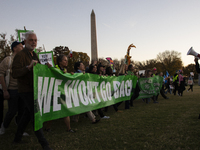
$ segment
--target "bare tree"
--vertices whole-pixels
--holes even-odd
[[[182,66],[181,53],[173,50],[171,51],[167,50],[163,52],[158,54],[157,56],[157,60],[160,64],[162,68],[163,71],[168,71],[170,75],[171,74],[173,74],[177,71],[175,70],[181,69],[183,65]]]
[[[6,57],[11,55],[12,54],[11,45],[14,40],[15,40],[13,35],[10,35],[10,39],[9,42],[6,38],[6,33],[1,33],[0,36],[1,40],[0,38],[0,62]]]

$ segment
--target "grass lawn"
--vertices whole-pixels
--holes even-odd
[[[189,92],[185,91],[182,97],[166,94],[170,98],[166,100],[160,95],[158,100],[159,104],[154,104],[152,100],[148,105],[141,100],[134,101],[134,107],[132,107],[128,110],[124,110],[124,102],[118,108],[124,111],[121,113],[116,113],[112,107],[109,107],[108,111],[103,114],[110,116],[110,119],[101,120],[98,124],[91,124],[90,120],[81,115],[78,123],[71,122],[71,127],[76,130],[76,133],[67,133],[63,119],[59,119],[52,122],[52,132],[44,132],[45,136],[53,149],[58,150],[107,150],[105,149],[114,150],[167,150],[196,150],[200,149],[200,119],[198,119],[200,111],[200,86],[194,85],[194,92]],[[12,143],[17,126],[12,121],[5,134],[0,136],[0,150],[33,150],[42,149],[33,132],[31,122],[25,131],[31,135],[28,137],[23,137],[24,144],[12,146]],[[5,100],[5,114],[7,110],[7,103]],[[186,87],[188,90],[189,86]]]

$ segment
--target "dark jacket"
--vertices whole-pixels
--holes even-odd
[[[197,73],[200,73],[199,63],[197,62],[196,61],[196,65],[195,65]]]
[[[27,67],[29,64],[30,66],[31,61],[34,60],[38,60],[39,63],[39,60],[37,55],[34,51],[33,53],[33,57],[31,54],[28,50],[29,49],[25,48],[23,50],[16,54],[16,56],[14,58],[12,66],[12,77],[18,81],[18,92],[20,93],[29,92],[33,92],[33,72],[32,68],[30,71]]]

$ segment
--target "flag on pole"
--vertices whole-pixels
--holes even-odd
[[[169,75],[168,71],[166,71],[166,77],[170,76]]]

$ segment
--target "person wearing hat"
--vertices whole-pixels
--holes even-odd
[[[11,56],[8,56],[1,62],[0,67],[0,80],[2,88],[1,90],[3,91],[3,99],[8,100],[8,112],[7,112],[3,123],[2,121],[1,124],[0,135],[4,134],[10,123],[14,117],[17,113],[18,111],[18,115],[15,119],[16,124],[18,124],[22,116],[24,111],[23,102],[21,98],[19,96],[18,90],[17,79],[13,79],[11,75],[10,75],[12,66],[13,58],[14,60],[15,55],[23,49],[23,46],[21,42],[16,41],[14,42],[13,42],[11,46],[12,54]],[[5,81],[5,76],[7,76],[8,74],[8,80]],[[1,100],[1,108],[3,105],[3,100]],[[2,119],[3,115],[1,112],[1,121]],[[0,110],[3,111],[3,109]],[[26,133],[25,133],[26,135],[28,134]]]
[[[152,76],[158,75],[157,70],[157,68],[155,66],[152,71],[153,72]]]

